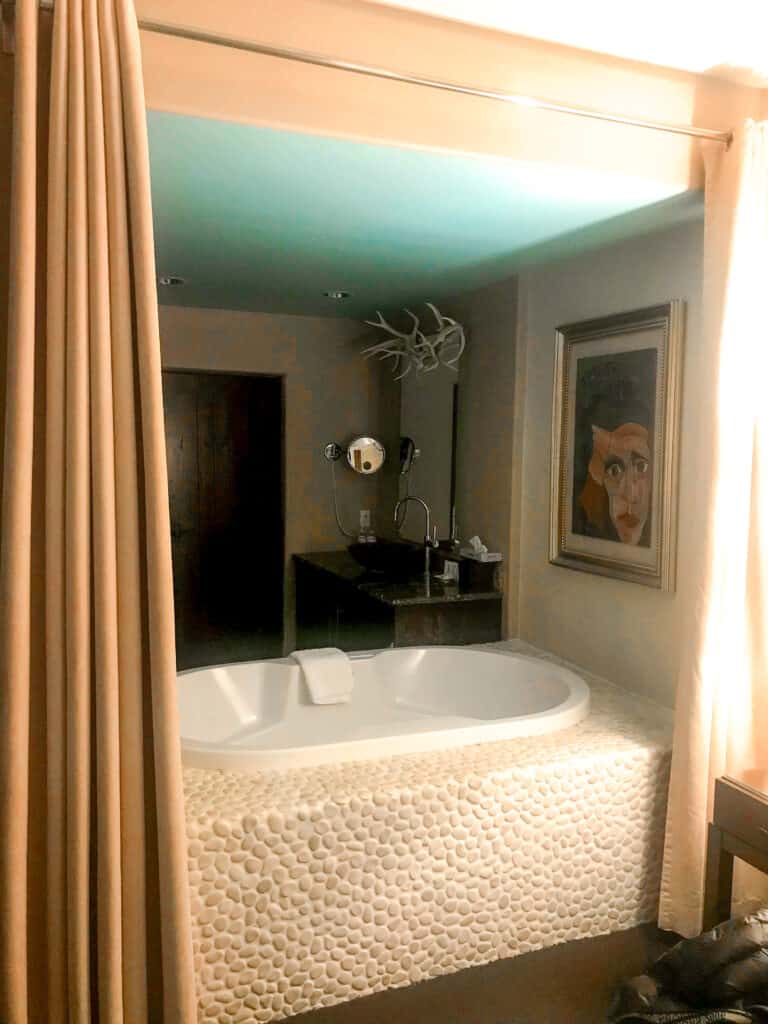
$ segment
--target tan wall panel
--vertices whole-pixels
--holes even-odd
[[[696,223],[606,248],[523,275],[519,281],[526,308],[520,340],[526,361],[520,547],[519,633],[522,638],[573,661],[594,672],[671,706],[674,700],[680,644],[687,612],[695,598],[688,583],[697,577],[691,570],[703,555],[705,517],[695,503],[697,422],[701,409],[714,409],[715,395],[711,393],[712,371],[700,347],[703,226]],[[634,309],[675,298],[686,300],[687,315],[681,412],[677,590],[668,594],[647,587],[548,564],[551,425],[555,328],[560,324]]]
[[[513,502],[513,470],[515,463],[515,445],[517,285],[514,279],[508,279],[450,304],[449,313],[463,323],[468,330],[468,347],[460,365],[459,380],[456,505],[459,534],[464,543],[471,535],[479,534],[490,550],[501,551],[505,565],[505,635],[516,635],[517,598],[516,508]]]

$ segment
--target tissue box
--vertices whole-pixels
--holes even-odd
[[[503,566],[500,554],[493,554],[491,560],[480,560],[476,557],[461,557],[459,564],[459,585],[461,590],[483,592],[501,592],[503,588]]]
[[[502,555],[498,552],[477,552],[470,548],[460,548],[460,556],[474,560],[478,562],[489,563],[502,561]]]

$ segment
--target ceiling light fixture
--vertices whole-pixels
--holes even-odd
[[[159,284],[162,286],[181,286],[186,284],[186,280],[180,276],[172,275],[164,275],[159,277]]]
[[[325,297],[335,301],[342,301],[351,297],[351,293],[343,290],[330,290],[323,293]]]

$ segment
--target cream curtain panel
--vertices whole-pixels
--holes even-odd
[[[175,662],[169,529],[147,142],[138,32],[131,0],[56,0],[52,43],[47,15],[39,34],[37,0],[17,0],[15,62],[10,295],[0,547],[0,1016],[4,1024],[137,1024],[196,1020],[179,747],[175,706]]]
[[[768,123],[747,122],[728,153],[721,146],[706,150],[706,186],[704,343],[718,369],[716,415],[705,416],[711,428],[696,439],[705,465],[710,451],[714,457],[701,477],[700,509],[712,509],[704,571],[697,595],[692,642],[684,652],[679,680],[659,924],[689,937],[700,930],[708,821],[711,817],[714,778],[749,768],[768,769],[768,391],[768,306]],[[756,874],[746,869],[736,879],[735,900],[745,904],[764,894]]]

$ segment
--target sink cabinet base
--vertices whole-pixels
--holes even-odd
[[[347,651],[355,651],[407,646],[493,643],[501,639],[502,603],[499,596],[466,600],[449,599],[424,603],[388,603],[365,592],[358,583],[310,563],[305,555],[295,558],[297,647],[304,648],[332,646]]]

